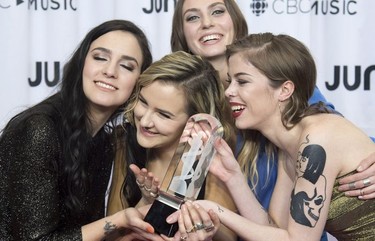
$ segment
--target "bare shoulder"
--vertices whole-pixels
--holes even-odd
[[[355,125],[344,117],[334,114],[319,114],[314,116],[306,117],[306,121],[304,121],[304,133],[309,133],[310,138],[314,138],[318,141],[323,143],[327,142],[330,143],[335,142],[339,142],[344,144],[348,144],[347,142],[353,143],[353,138],[359,141],[365,141],[369,140],[368,135]]]
[[[308,117],[303,121],[304,125],[303,131],[301,137],[302,140],[311,144],[317,144],[323,148],[327,156],[327,161],[333,164],[337,167],[341,166],[341,174],[354,170],[361,160],[374,151],[375,146],[366,133],[352,123],[348,120],[341,116],[333,114],[320,114],[314,116]]]

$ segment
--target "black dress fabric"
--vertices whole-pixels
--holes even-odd
[[[61,122],[57,111],[55,115],[38,113],[30,116],[22,128],[3,134],[0,140],[0,240],[81,240],[81,226],[104,217],[105,195],[110,175],[113,155],[109,139],[105,142],[96,140],[99,135],[109,135],[103,130],[94,137],[89,151],[88,164],[89,192],[80,194],[83,201],[83,205],[86,209],[85,213],[77,214],[70,213],[64,203],[64,194],[65,187],[61,185],[59,174],[62,152],[59,130]]]

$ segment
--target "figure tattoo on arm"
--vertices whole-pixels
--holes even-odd
[[[291,195],[291,202],[290,211],[292,218],[298,223],[310,227],[315,227],[315,226],[319,219],[321,210],[323,208],[326,197],[326,178],[323,173],[326,161],[326,152],[322,146],[315,144],[309,144],[308,135],[306,138],[307,142],[302,144],[308,144],[299,155],[297,162],[297,177],[294,188]]]

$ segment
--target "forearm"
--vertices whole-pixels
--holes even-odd
[[[121,211],[112,215],[96,221],[92,223],[86,225],[81,228],[82,234],[82,240],[85,241],[89,241],[104,240],[107,236],[120,229],[124,226],[124,215],[121,215]]]
[[[242,175],[237,175],[232,178],[228,180],[226,184],[235,203],[241,216],[242,216],[256,223],[261,224],[270,225],[268,214],[266,210],[262,206],[256,198],[254,194],[248,185],[246,178]]]
[[[226,226],[233,231],[244,240],[252,241],[275,240],[283,241],[284,240],[290,240],[287,231],[282,229],[267,226],[256,223],[223,207],[219,206],[214,210],[219,216],[221,223]]]
[[[225,207],[232,211],[237,212],[237,209],[228,189],[222,181],[210,173],[206,177],[205,195],[205,199],[213,201],[220,205]],[[213,241],[233,241],[237,240],[236,234],[222,224],[219,229],[213,238]]]

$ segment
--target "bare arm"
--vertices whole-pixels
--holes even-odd
[[[104,240],[115,232],[125,228],[130,229],[148,240],[162,240],[160,236],[156,234],[154,234],[154,230],[152,226],[144,221],[143,220],[144,215],[143,213],[147,212],[148,207],[144,207],[140,210],[133,208],[128,208],[122,211],[116,213],[112,215],[83,226],[81,230],[82,232],[82,240],[87,241]]]
[[[246,178],[243,174],[238,163],[233,154],[228,144],[222,139],[215,143],[215,147],[217,151],[217,154],[214,160],[211,164],[210,168],[210,172],[212,173],[225,183],[241,215],[253,221],[261,224],[265,224],[270,225],[270,220],[267,211],[262,207],[249,187]]]

